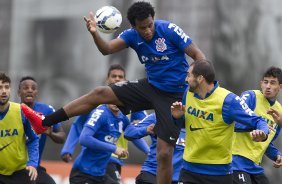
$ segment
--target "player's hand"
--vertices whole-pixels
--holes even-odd
[[[277,158],[275,162],[273,162],[273,167],[278,168],[280,168],[282,165],[282,156],[278,155],[277,154]]]
[[[171,110],[172,116],[176,119],[177,119],[183,116],[185,111],[185,106],[182,105],[182,102],[179,102],[178,101],[174,102],[171,106]]]
[[[66,153],[62,155],[61,158],[64,162],[69,163],[71,160],[72,162],[72,155],[70,153]]]
[[[37,170],[35,167],[31,166],[27,166],[26,169],[27,170],[29,171],[29,176],[31,181],[35,181],[36,180],[38,175]]]
[[[151,124],[147,127],[146,131],[148,136],[149,135],[154,134],[154,131],[153,131],[155,124]]]
[[[52,131],[52,127],[48,127],[48,128],[44,133],[49,136],[51,135]]]
[[[267,139],[267,135],[261,130],[252,130],[254,131],[250,132],[250,136],[251,136],[253,141],[258,142],[262,142],[266,140]]]
[[[270,114],[273,118],[276,123],[281,127],[282,127],[282,116],[277,110],[270,108],[267,112],[267,114]]]
[[[90,12],[89,15],[89,17],[84,16],[84,19],[86,23],[86,26],[89,32],[92,34],[96,33],[97,29],[96,28],[96,23],[93,12]]]
[[[282,156],[278,155],[277,154],[277,158],[275,162],[273,162],[273,167],[278,168],[280,168],[282,165]]]
[[[128,157],[129,155],[128,151],[123,148],[119,147],[118,146],[115,152],[114,152],[119,158]]]

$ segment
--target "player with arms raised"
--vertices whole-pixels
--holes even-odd
[[[117,52],[129,47],[135,50],[141,63],[146,65],[147,78],[131,82],[118,83],[110,86],[99,86],[89,93],[71,102],[53,114],[45,117],[43,121],[41,117],[35,116],[27,110],[26,116],[28,116],[34,127],[50,126],[56,122],[67,120],[68,118],[88,112],[100,104],[116,104],[125,113],[139,111],[149,109],[154,109],[156,114],[157,122],[154,131],[157,136],[157,159],[158,163],[157,180],[159,184],[171,183],[172,169],[172,153],[179,134],[180,129],[174,124],[171,114],[170,106],[173,102],[181,100],[187,85],[185,81],[186,73],[189,66],[184,54],[186,54],[195,60],[205,59],[205,56],[199,48],[193,43],[191,38],[183,32],[181,28],[174,24],[163,20],[154,20],[155,11],[150,2],[136,2],[130,6],[127,13],[127,17],[132,27],[121,34],[118,38],[108,41],[103,40],[97,31],[93,13],[90,13],[90,18],[84,17],[86,25],[93,38],[96,45],[102,54],[107,55]]]

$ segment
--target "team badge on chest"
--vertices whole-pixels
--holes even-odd
[[[163,38],[159,38],[155,41],[156,45],[156,49],[157,51],[162,52],[166,50],[167,49],[167,45],[165,43],[165,39]]]

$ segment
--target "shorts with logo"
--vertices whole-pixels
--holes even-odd
[[[119,107],[122,112],[126,114],[133,112],[139,111],[143,110],[154,109],[156,114],[157,122],[154,128],[154,131],[157,136],[168,143],[174,145],[176,142],[179,135],[180,129],[174,122],[172,118],[170,107],[173,102],[182,100],[183,92],[167,92],[159,89],[150,84],[146,78],[136,81],[129,81],[119,82],[115,84],[110,85],[113,91],[118,98],[123,104],[125,106]]]
[[[179,180],[179,184],[233,184],[232,179],[232,174],[224,175],[212,175],[200,174],[191,172],[184,169],[182,169],[180,175]]]
[[[269,180],[267,178],[264,174],[250,174],[246,172],[240,171],[233,171],[233,184],[254,184],[252,183],[259,184],[270,184]]]

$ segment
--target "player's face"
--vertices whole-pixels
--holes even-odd
[[[126,80],[125,79],[125,75],[123,71],[118,69],[114,69],[113,71],[112,69],[107,79],[107,83],[110,84],[116,83],[122,81]]]
[[[141,21],[136,19],[135,22],[134,30],[135,28],[136,30],[146,41],[150,41],[153,38],[155,29],[154,24],[154,20],[150,15],[149,17]]]
[[[280,86],[278,79],[273,77],[264,77],[262,81],[261,82],[261,88],[262,92],[265,97],[266,98],[270,100],[276,100],[276,98],[279,92],[282,87],[282,83]]]
[[[191,66],[188,71],[187,73],[186,80],[187,84],[188,82],[189,87],[189,91],[191,92],[195,92],[199,85],[199,82],[198,82],[196,77],[194,76],[192,72],[193,70],[193,66]]]
[[[26,104],[30,106],[32,106],[36,99],[38,92],[38,88],[37,83],[32,80],[25,80],[21,82],[20,87],[18,91],[18,94],[21,99],[21,102]]]
[[[9,100],[10,96],[10,83],[6,82],[2,83],[4,82],[0,81],[0,106],[3,106],[7,104]]]

